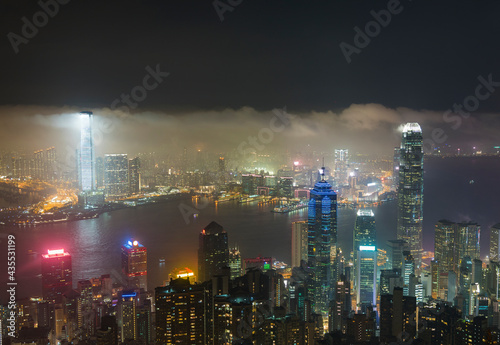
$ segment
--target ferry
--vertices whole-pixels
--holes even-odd
[[[297,203],[292,203],[285,205],[277,206],[270,212],[279,213],[286,213],[297,210],[302,209],[308,207],[308,203],[304,201],[301,201]]]

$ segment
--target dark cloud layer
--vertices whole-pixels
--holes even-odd
[[[406,108],[392,109],[379,104],[354,104],[347,108],[336,112],[288,112],[291,121],[283,125],[284,129],[273,133],[271,141],[261,150],[265,152],[287,149],[301,151],[306,149],[329,151],[339,147],[346,147],[358,152],[391,155],[393,147],[400,143],[399,125],[406,122],[418,122],[423,126],[424,138],[431,139],[433,130],[440,129],[448,139],[435,145],[473,145],[486,150],[496,144],[497,130],[500,126],[500,118],[493,114],[474,115],[463,120],[459,128],[453,129],[450,123],[443,121],[443,112],[414,110]],[[249,141],[248,137],[258,137],[260,132],[272,127],[271,119],[277,118],[275,126],[282,126],[274,111],[258,111],[248,106],[237,109],[226,109],[217,111],[165,112],[137,112],[133,114],[107,108],[90,109],[95,113],[95,135],[98,153],[125,153],[134,154],[145,151],[177,153],[185,147],[216,152],[236,152],[242,141]],[[0,106],[0,135],[6,148],[14,149],[20,147],[30,150],[53,146],[63,149],[67,147],[74,148],[78,147],[79,125],[77,113],[81,110],[73,107],[17,106]]]

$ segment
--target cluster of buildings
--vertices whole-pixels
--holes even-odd
[[[78,281],[76,291],[72,287],[71,256],[63,250],[50,250],[42,258],[43,297],[19,302],[19,332],[15,343],[25,344],[33,340],[41,345],[46,340],[52,343],[85,342],[96,345],[139,344],[338,344],[385,344],[409,342],[419,344],[479,344],[500,342],[500,312],[499,308],[500,278],[500,224],[491,229],[489,258],[484,262],[480,259],[480,226],[475,223],[457,223],[443,219],[435,225],[435,256],[426,262],[422,242],[423,202],[423,141],[421,127],[416,122],[403,125],[401,146],[396,151],[394,168],[398,195],[397,236],[381,249],[376,240],[377,228],[373,209],[359,208],[354,226],[352,251],[339,248],[337,240],[338,195],[330,182],[325,167],[320,170],[313,188],[308,190],[308,219],[292,222],[291,267],[279,264],[271,257],[242,259],[238,248],[230,248],[228,234],[220,224],[211,221],[199,234],[198,265],[197,276],[188,268],[173,271],[164,286],[147,289],[147,249],[137,241],[130,241],[122,246],[122,271],[118,277],[107,275],[98,278]],[[103,172],[99,172],[99,160],[94,160],[90,135],[82,134],[79,164],[81,190],[91,198],[99,187],[94,182],[94,176],[101,176],[105,190],[113,196],[125,195],[125,184],[130,194],[132,179],[140,180],[139,161],[129,160],[126,155],[106,155],[102,162]],[[243,174],[241,187],[247,195],[258,194],[292,196],[294,177],[283,170],[276,176],[267,174]],[[348,150],[335,150],[335,184],[356,186],[356,174],[349,172]],[[91,113],[82,114],[83,128],[90,128]],[[219,157],[219,171],[226,171],[224,159]],[[221,184],[227,182],[225,174],[219,174]]]
[[[50,148],[37,150],[31,155],[24,155],[18,154],[2,157],[0,167],[0,175],[6,175],[10,173],[12,177],[19,179],[31,178],[46,182],[52,182],[59,179],[58,173],[55,147],[48,147]]]

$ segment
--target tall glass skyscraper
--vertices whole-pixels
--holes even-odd
[[[229,262],[228,234],[223,227],[214,221],[213,221],[203,229],[199,236],[198,265],[198,276],[201,283],[209,280],[215,275],[221,274],[224,267],[228,266]]]
[[[365,246],[361,245],[357,251],[356,266],[356,286],[357,310],[359,310],[363,313],[367,313],[367,307],[371,306],[376,307],[377,297],[377,293],[376,288],[377,284],[377,250],[375,245]]]
[[[359,267],[358,262],[358,254],[360,247],[375,246],[376,244],[376,234],[375,219],[373,211],[370,209],[360,209],[357,211],[357,215],[355,223],[355,227],[353,233],[353,252],[355,275],[356,278],[355,283],[355,289],[358,289],[358,278],[361,272],[358,271]]]
[[[313,304],[312,308],[315,313],[327,315],[331,291],[330,285],[332,274],[332,264],[335,260],[337,241],[337,194],[332,190],[332,186],[325,180],[324,167],[320,171],[321,179],[310,193],[310,199],[308,207],[308,263],[313,272],[313,286],[309,287],[310,294],[309,298],[311,299]]]
[[[95,177],[95,157],[92,133],[93,112],[82,111],[80,115],[81,134],[80,135],[80,148],[78,156],[78,168],[79,184],[81,191],[91,191],[95,189],[96,178]]]
[[[353,234],[353,249],[354,257],[356,260],[359,246],[376,246],[376,230],[374,212],[370,209],[360,209],[357,211],[357,215],[355,223],[355,228]]]
[[[421,269],[422,253],[422,233],[423,211],[423,142],[421,126],[417,123],[408,123],[403,126],[402,139],[400,150],[399,185],[398,188],[398,216],[397,235],[399,240],[404,240],[408,243],[408,247],[415,261],[417,271]]]

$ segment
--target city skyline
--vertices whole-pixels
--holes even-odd
[[[498,1],[445,0],[437,2],[394,0],[307,3],[296,0],[257,1],[229,0],[167,2],[123,0],[119,3],[94,1],[42,0],[33,2],[5,0],[0,6],[3,67],[0,82],[0,254],[0,345],[167,345],[171,344],[236,345],[256,344],[345,345],[412,343],[427,345],[500,344],[500,71],[496,41],[500,29]]]

